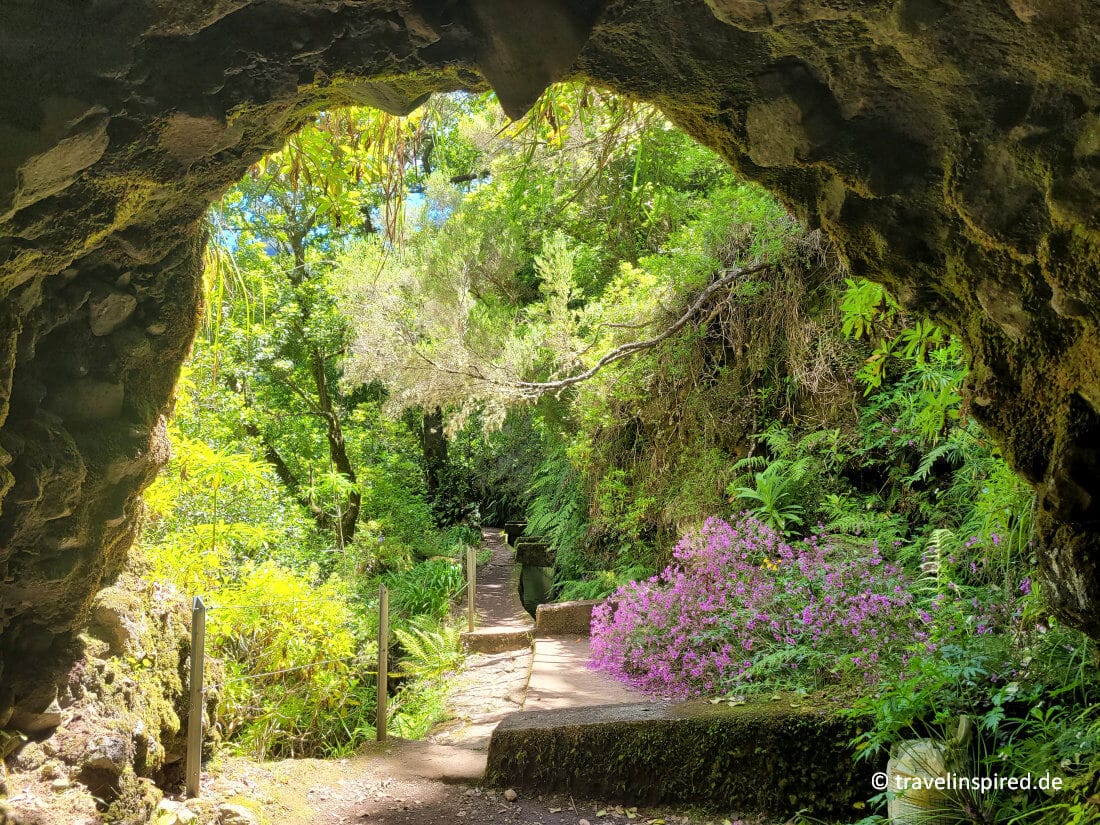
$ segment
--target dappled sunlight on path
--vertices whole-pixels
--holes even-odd
[[[652,701],[660,701],[588,667],[589,637],[553,636],[536,638],[532,671],[523,710],[535,710],[614,705]]]

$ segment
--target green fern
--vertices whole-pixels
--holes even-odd
[[[463,658],[458,646],[460,632],[457,628],[449,627],[426,616],[417,616],[404,627],[394,627],[393,633],[404,652],[397,666],[397,672],[404,676],[433,677],[456,668]]]
[[[952,529],[938,528],[932,531],[926,545],[920,567],[921,575],[913,586],[913,590],[922,595],[931,596],[942,592],[950,578],[948,567],[943,561],[957,548],[958,540]]]
[[[560,575],[570,578],[581,578],[580,549],[588,527],[588,508],[579,473],[572,465],[563,447],[558,445],[538,467],[528,493],[531,502],[527,509],[527,533],[545,537],[556,553]]]
[[[924,455],[915,472],[905,479],[907,484],[927,481],[936,462],[941,459],[953,459],[957,453],[957,445],[950,439],[936,445]]]
[[[783,459],[792,457],[795,449],[795,444],[790,431],[779,422],[775,422],[763,432],[758,434],[756,438],[767,447],[769,454]]]
[[[764,455],[758,454],[747,456],[738,460],[733,466],[734,473],[745,474],[751,473],[765,469],[768,463],[767,459]]]

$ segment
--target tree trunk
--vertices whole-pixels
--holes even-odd
[[[333,468],[353,485],[357,485],[357,477],[348,455],[338,412],[333,402],[326,369],[326,361],[323,351],[312,345],[309,349],[309,366],[316,390],[318,408],[324,423],[329,455]],[[341,547],[351,540],[356,533],[362,498],[360,491],[356,488],[347,494],[340,505],[338,517],[332,521],[338,529],[337,537]],[[300,232],[290,235],[289,239],[295,267],[289,277],[295,287],[301,286],[308,276],[305,249],[305,239],[316,218],[314,214],[305,223]],[[302,302],[302,314],[303,328],[308,327],[309,313],[308,305]]]
[[[421,444],[424,463],[427,488],[430,495],[434,495],[438,491],[448,459],[447,450],[447,441],[443,426],[443,411],[437,406],[434,410],[423,415],[421,433]]]
[[[323,414],[330,457],[334,468],[350,482],[356,484],[357,478],[349,458],[339,418],[332,402],[323,354],[314,347],[310,352],[311,368],[317,390],[318,404]],[[342,545],[351,540],[355,533],[362,500],[361,491],[354,489],[345,497],[339,518],[340,533],[339,538]]]

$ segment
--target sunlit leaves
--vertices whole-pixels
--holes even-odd
[[[857,339],[872,337],[879,325],[890,322],[896,313],[897,305],[881,285],[864,279],[855,280],[845,279],[847,288],[842,298],[840,307],[843,319],[843,334]]]

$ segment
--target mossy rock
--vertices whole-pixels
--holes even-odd
[[[237,795],[227,799],[217,807],[217,821],[222,825],[270,825],[270,820],[265,812],[262,804],[256,800],[243,796]]]
[[[521,536],[523,531],[526,527],[526,522],[505,522],[504,527],[505,539],[508,544],[514,547],[517,541]]]
[[[859,722],[836,712],[794,706],[799,700],[786,698],[732,707],[695,701],[673,704],[648,703],[515,713],[505,718],[494,731],[489,748],[486,781],[491,784],[616,799],[632,804],[681,803],[785,817],[804,810],[818,817],[853,817],[859,804],[871,794],[871,763],[856,763],[851,741],[861,731]]]
[[[546,540],[540,537],[531,537],[521,536],[515,541],[516,559],[520,564],[542,567],[552,566],[555,562],[556,553]]]

